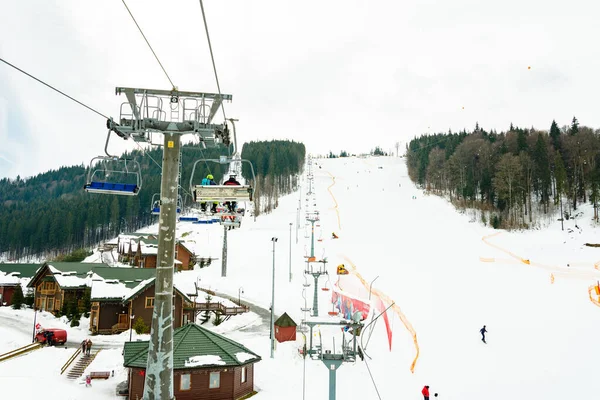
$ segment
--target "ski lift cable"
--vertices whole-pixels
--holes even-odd
[[[99,115],[108,120],[111,119],[110,118],[91,107],[72,97],[68,95],[60,90],[41,80],[12,64],[5,60],[0,57],[0,60],[9,66],[24,74],[42,84],[64,96],[73,101],[93,112]]]
[[[370,376],[375,389],[378,397],[381,400],[381,396],[380,395],[376,384],[373,376],[367,362],[366,358],[364,358],[364,361]],[[364,350],[363,351],[364,353]]]
[[[122,0],[123,3],[129,14],[146,42],[157,61],[166,76],[170,83],[173,89],[176,89],[176,87],[169,76],[164,67],[160,61],[157,55],[150,44],[136,20],[129,8],[125,2],[125,0]]]
[[[217,71],[214,57],[208,29],[204,8],[202,0],[199,0],[199,2],[202,14],[205,30],[206,34],[212,62],[214,72],[218,91],[218,94],[221,95],[221,91],[217,73]],[[225,112],[225,107],[223,103],[221,106],[225,122],[227,120]]]

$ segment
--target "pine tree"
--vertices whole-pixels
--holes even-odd
[[[579,134],[579,123],[575,116],[574,115],[572,122],[569,133],[571,134],[569,135],[575,136],[578,132]]]
[[[548,209],[551,180],[551,174],[548,155],[547,146],[544,135],[538,133],[538,136],[534,153],[536,177],[536,181],[538,182],[538,188],[541,196],[541,200],[544,207],[544,213],[547,213]]]
[[[550,138],[551,136],[553,146],[556,150],[560,150],[561,146],[560,139],[561,132],[555,120],[553,120],[552,123],[549,134]]]
[[[201,324],[203,324],[209,321],[210,319],[210,311],[208,310],[212,297],[208,292],[206,298],[207,310],[203,312],[203,314],[201,318]]]
[[[12,308],[16,310],[22,309],[21,308],[24,302],[24,297],[21,285],[17,284],[14,291],[12,298]]]

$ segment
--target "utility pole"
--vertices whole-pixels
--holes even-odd
[[[271,314],[271,343],[270,358],[274,358],[274,314],[275,284],[275,245],[278,239],[277,237],[272,237],[273,247],[273,257],[272,280],[272,291]]]
[[[129,110],[122,106],[118,123],[111,118],[106,122],[110,131],[125,139],[131,138],[136,142],[145,142],[152,143],[152,134],[163,134],[163,151],[159,227],[158,260],[156,271],[154,304],[143,394],[144,400],[174,400],[173,369],[173,280],[175,252],[179,171],[181,142],[180,137],[184,134],[195,134],[205,146],[214,146],[220,143],[229,146],[229,135],[225,125],[211,123],[224,100],[232,100],[232,95],[181,91],[176,88],[164,90],[116,87],[116,94],[126,94]],[[187,104],[200,104],[201,106],[190,108]],[[162,110],[163,104],[167,104],[166,110]]]

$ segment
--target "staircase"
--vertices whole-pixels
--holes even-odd
[[[82,376],[82,375],[85,370],[92,362],[101,350],[102,349],[98,349],[95,353],[90,354],[89,356],[85,355],[81,355],[81,356],[67,374],[67,379],[76,379]]]

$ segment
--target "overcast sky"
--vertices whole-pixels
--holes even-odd
[[[483,128],[502,130],[513,124],[547,130],[553,118],[562,126],[569,123],[575,114],[583,125],[600,127],[598,100],[600,64],[600,3],[588,0],[558,1],[506,0],[494,2],[478,0],[403,1],[393,0],[304,0],[204,0],[222,92],[234,95],[232,102],[226,104],[227,117],[239,118],[238,140],[292,139],[305,143],[310,153],[333,151],[366,152],[378,145],[388,151],[398,140],[404,144],[413,137],[429,132],[473,129],[477,120]],[[116,86],[171,89],[168,82],[120,0],[90,1],[4,0],[0,28],[0,56],[103,113],[117,118],[124,97],[113,94]],[[28,176],[64,165],[87,163],[93,156],[103,153],[106,131],[103,119],[0,62],[0,177]],[[198,0],[130,0],[126,2],[179,90],[217,92]],[[134,143],[114,140],[112,150],[135,149]]]

